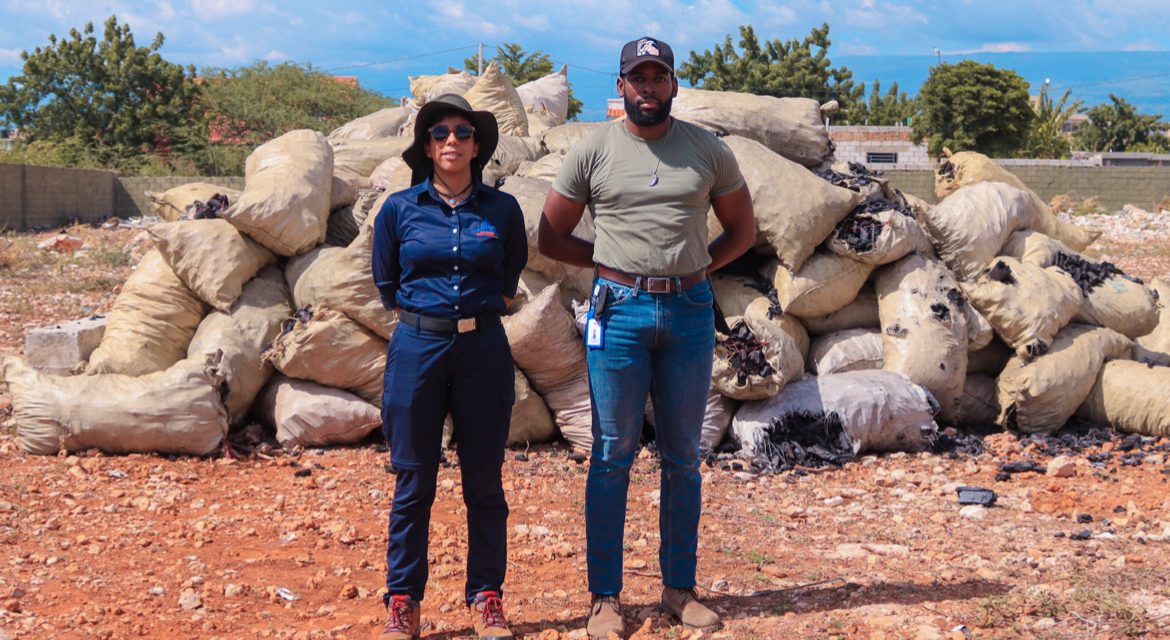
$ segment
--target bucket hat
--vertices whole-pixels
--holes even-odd
[[[464,97],[454,94],[442,94],[424,104],[417,113],[414,128],[414,141],[402,154],[403,159],[412,171],[411,184],[417,184],[430,176],[433,171],[433,163],[424,151],[429,139],[429,129],[439,120],[448,115],[456,114],[467,118],[476,129],[474,137],[479,146],[479,152],[472,160],[472,173],[476,180],[481,179],[483,169],[497,148],[499,137],[499,130],[495,116],[489,111],[475,111]]]

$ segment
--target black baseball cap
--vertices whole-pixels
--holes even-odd
[[[624,75],[643,62],[655,62],[674,75],[674,56],[671,47],[666,43],[651,37],[644,37],[626,43],[622,49],[620,61],[620,74]]]

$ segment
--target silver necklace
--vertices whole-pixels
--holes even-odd
[[[650,176],[648,184],[649,187],[655,187],[659,182],[658,172],[661,162],[661,153],[657,157],[657,162]],[[664,147],[667,136],[668,136],[673,124],[673,118],[669,122],[668,127],[661,139]],[[647,148],[650,148],[650,141],[645,141]],[[651,152],[653,154],[652,149]]]

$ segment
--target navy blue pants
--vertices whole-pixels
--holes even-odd
[[[399,324],[391,337],[384,380],[383,430],[391,449],[391,460],[398,472],[388,528],[386,596],[405,594],[422,601],[428,576],[428,536],[431,508],[435,498],[443,424],[449,410],[452,415],[468,524],[467,578],[464,592],[469,602],[479,591],[501,591],[506,569],[507,506],[501,476],[504,452],[514,398],[514,364],[504,330],[499,324],[464,334],[434,332]]]

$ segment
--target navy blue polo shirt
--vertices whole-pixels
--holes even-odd
[[[522,210],[514,197],[477,182],[466,200],[453,208],[438,198],[429,179],[388,197],[374,222],[373,277],[386,309],[397,307],[418,314],[447,319],[467,318],[486,313],[502,314],[505,310],[504,296],[513,297],[527,259],[527,238]]]

